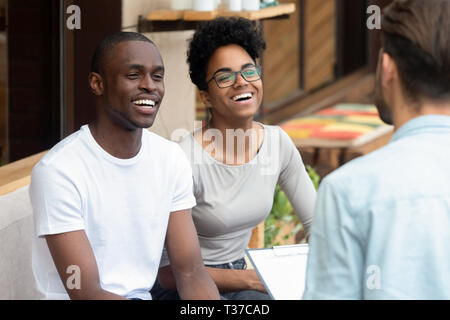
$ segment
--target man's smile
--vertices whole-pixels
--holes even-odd
[[[155,101],[150,99],[141,99],[132,101],[135,105],[140,106],[146,108],[150,108],[150,109],[154,107],[155,105]]]

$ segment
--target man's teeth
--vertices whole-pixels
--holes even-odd
[[[243,94],[242,94],[232,97],[233,100],[236,101],[240,99],[245,99],[252,98],[252,93],[245,93]]]
[[[143,100],[138,100],[134,101],[134,104],[146,107],[152,107],[156,104],[155,103],[153,100],[145,99],[141,99]]]

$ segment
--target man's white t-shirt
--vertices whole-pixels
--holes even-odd
[[[92,136],[89,128],[86,124],[80,130],[66,138],[52,148],[34,168],[31,176],[30,195],[35,219],[36,237],[33,244],[33,270],[39,289],[47,299],[68,299],[69,297],[58,274],[43,236],[79,230],[84,230],[92,247],[98,267],[101,285],[103,289],[128,298],[152,299],[149,291],[154,284],[165,239],[169,216],[171,212],[192,208],[196,203],[193,195],[191,167],[184,153],[176,143],[166,140],[147,130],[143,130],[142,145],[137,155],[129,159],[120,159],[112,156],[100,147]],[[77,266],[67,270],[68,274],[76,276]],[[77,279],[70,277],[71,286],[77,286]]]

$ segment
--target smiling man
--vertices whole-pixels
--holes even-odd
[[[136,33],[120,32],[106,38],[99,44],[93,57],[89,81],[90,89],[96,97],[96,120],[63,140],[50,150],[33,170],[30,192],[34,213],[37,236],[33,248],[33,269],[38,286],[46,299],[151,299],[150,290],[155,280],[164,243],[174,264],[174,272],[181,297],[188,299],[207,299],[219,297],[217,289],[204,267],[190,210],[196,203],[192,193],[192,176],[190,166],[180,146],[143,129],[152,126],[164,95],[164,67],[162,59],[154,43],[144,36]]]

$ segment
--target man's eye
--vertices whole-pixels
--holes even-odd
[[[127,77],[131,79],[137,79],[138,78],[138,74],[136,73],[130,73],[132,74],[128,74]]]
[[[157,81],[161,81],[164,80],[164,75],[160,74],[154,74],[152,77],[153,79]]]

